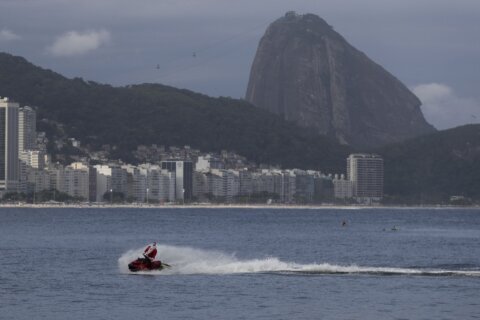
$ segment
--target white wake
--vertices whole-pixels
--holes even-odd
[[[171,268],[160,271],[136,272],[138,274],[163,275],[176,275],[181,274],[185,275],[202,274],[237,274],[260,273],[299,274],[366,274],[389,275],[414,275],[437,276],[471,276],[480,277],[480,271],[474,270],[456,270],[413,268],[368,267],[353,265],[344,266],[325,263],[300,264],[293,262],[284,262],[275,257],[268,257],[259,259],[243,260],[236,258],[234,254],[230,255],[217,251],[203,250],[194,248],[163,245],[157,245],[159,259],[171,265]],[[133,250],[129,250],[118,259],[119,268],[122,273],[130,273],[128,269],[128,263],[141,256],[143,248]]]

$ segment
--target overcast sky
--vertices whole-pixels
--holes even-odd
[[[89,80],[116,85],[150,82],[157,82],[217,96],[244,97],[250,69],[257,45],[268,24],[291,10],[301,13],[313,13],[322,17],[353,45],[388,70],[414,91],[424,103],[423,110],[428,121],[441,130],[462,124],[480,122],[480,0],[295,0],[244,0],[240,1],[210,0],[0,0],[0,51],[23,56],[33,63],[60,73],[68,77],[80,77]]]

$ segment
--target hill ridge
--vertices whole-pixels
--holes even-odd
[[[254,107],[246,101],[223,97],[213,98],[184,89],[179,89],[159,84],[144,84],[119,87],[88,81],[78,78],[69,79],[55,72],[37,67],[23,58],[0,52],[0,96],[7,96],[24,105],[38,106],[38,119],[46,119],[63,124],[68,135],[81,140],[83,144],[93,149],[97,149],[104,144],[115,146],[115,157],[132,162],[131,153],[138,145],[156,144],[170,146],[189,145],[203,151],[219,151],[223,149],[233,151],[256,163],[267,163],[290,167],[318,169],[333,173],[344,168],[343,161],[351,148],[342,146],[330,139],[319,135],[308,129],[303,129],[268,112]]]

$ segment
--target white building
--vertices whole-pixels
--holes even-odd
[[[63,182],[60,186],[59,191],[64,192],[68,194],[73,197],[82,198],[85,200],[89,200],[89,167],[83,163],[77,162],[65,167],[63,175]]]
[[[217,198],[222,198],[226,197],[226,184],[224,181],[224,176],[222,171],[217,169],[209,172],[207,176],[208,186],[209,186],[208,191],[210,192],[207,192]]]
[[[278,201],[285,203],[293,203],[295,200],[295,195],[297,191],[296,170],[277,170],[265,169],[260,172],[256,172],[251,175],[252,193],[259,193],[266,192],[278,196]],[[240,174],[240,179],[243,179],[241,172]],[[243,186],[241,181],[241,191]],[[247,179],[247,186],[248,184],[248,177]]]
[[[161,167],[157,165],[144,164],[141,167],[146,170],[147,174],[146,191],[146,200],[149,202],[158,202],[162,203],[167,202],[176,202],[176,180],[175,172],[171,172],[165,169],[161,169]]]
[[[335,175],[334,179],[332,180],[334,187],[334,197],[338,199],[349,199],[353,198],[353,182],[349,180],[346,180],[344,175],[342,174],[341,176]]]
[[[159,180],[160,188],[159,201],[160,203],[169,202],[174,202],[177,200],[176,197],[177,192],[176,191],[176,175],[174,172],[170,172],[166,170],[161,170],[160,178]]]
[[[239,175],[238,171],[232,170],[212,169],[208,176],[209,180],[208,184],[210,188],[209,193],[218,198],[224,198],[227,202],[231,202],[234,198],[239,195],[240,185]]]
[[[127,185],[128,177],[127,170],[117,165],[95,165],[94,167],[96,171],[96,201],[99,202],[105,201],[104,196],[109,193],[111,198],[114,193],[121,193],[125,198],[127,195]]]
[[[196,171],[207,171],[211,169],[224,169],[225,165],[222,160],[209,154],[207,155],[198,157],[195,168]]]
[[[19,184],[20,176],[18,149],[18,114],[19,104],[8,100],[8,98],[4,98],[0,100],[0,193],[4,193],[8,191],[16,192]]]
[[[43,151],[37,150],[33,150],[25,149],[19,152],[19,156],[20,160],[26,164],[27,166],[41,170],[45,168],[45,155]]]
[[[212,170],[196,171],[194,174],[194,196],[198,199],[203,200],[210,196],[230,202],[240,193],[240,181],[239,172],[235,170],[211,169]]]

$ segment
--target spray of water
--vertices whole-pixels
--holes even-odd
[[[235,255],[230,255],[217,251],[204,250],[186,247],[171,246],[165,245],[157,245],[158,251],[161,260],[171,265],[172,268],[159,271],[139,272],[142,274],[159,275],[190,274],[237,274],[260,273],[295,274],[365,274],[388,275],[412,275],[435,276],[471,276],[480,277],[480,271],[412,268],[370,267],[364,267],[355,265],[343,266],[325,263],[317,264],[300,264],[292,262],[285,262],[273,257],[269,257],[261,259],[242,260],[235,257]],[[122,273],[129,273],[128,267],[128,263],[141,256],[142,248],[133,250],[129,250],[118,259],[119,268]]]

